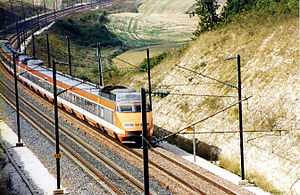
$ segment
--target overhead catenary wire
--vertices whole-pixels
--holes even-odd
[[[206,94],[200,94],[184,93],[178,93],[166,92],[154,91],[150,94],[155,94],[153,95],[158,94],[165,93],[167,95],[183,96],[190,96],[205,97],[212,97],[227,98],[235,98],[238,96],[230,95],[222,95]]]
[[[129,62],[125,60],[118,57],[113,58],[116,59],[127,64],[128,65],[133,67],[137,69],[140,69],[140,67]]]
[[[243,101],[245,101],[249,99],[254,96],[250,96],[245,98],[240,101],[234,103],[228,106],[221,110],[201,119],[190,124],[181,129],[176,131],[176,132],[170,134],[159,139],[158,142],[161,142],[172,136],[176,135],[190,127],[194,126],[195,125],[203,122],[223,112],[224,112],[229,109],[233,107]]]
[[[170,84],[162,84],[158,86],[158,88],[161,87],[181,87],[192,86],[207,85],[215,85],[219,83],[214,82],[216,83],[202,82],[200,83],[190,83],[192,84],[186,83]]]
[[[217,79],[210,76],[206,75],[202,73],[200,73],[194,70],[178,65],[174,65],[180,68],[188,71],[201,76],[207,78],[211,80],[213,80],[226,86],[233,88],[238,89],[237,86],[235,86],[231,84]]]
[[[182,132],[178,134],[222,134],[231,133],[231,134],[235,133],[239,133],[241,131],[201,131],[197,132]],[[245,130],[242,132],[247,133],[266,133],[283,132],[287,132],[291,130],[276,129],[278,130]]]

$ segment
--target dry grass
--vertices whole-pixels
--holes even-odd
[[[188,9],[194,5],[195,1],[196,0],[183,0],[185,1],[179,0],[159,0],[161,1],[153,0],[144,0],[142,5],[139,8],[139,12],[140,12],[146,15],[155,14],[153,13],[160,14],[184,14]]]
[[[109,28],[120,37],[125,43],[127,45],[131,47],[141,47],[150,45],[175,44],[187,41],[191,39],[192,34],[196,28],[197,24],[197,17],[191,18],[185,13],[189,8],[193,6],[194,2],[193,0],[184,1],[176,0],[163,0],[161,1],[145,0],[142,1],[137,13],[124,13],[114,14],[110,16],[111,21]]]
[[[141,13],[121,13],[119,14],[114,14],[110,16],[111,22],[109,26],[109,29],[120,37],[125,43],[127,45],[131,47],[141,47],[149,45],[165,44],[178,43],[184,42],[190,40],[193,33],[197,25],[197,20],[193,18],[189,18],[187,14],[153,14],[146,16]]]
[[[190,111],[190,107],[188,103],[186,102],[182,102],[184,103],[180,104],[180,108],[182,112],[187,113]]]
[[[208,83],[212,81],[175,67],[174,64],[179,64],[215,78],[236,85],[237,72],[235,61],[225,61],[224,57],[240,54],[242,61],[242,78],[243,96],[254,96],[248,102],[244,102],[244,120],[245,130],[249,130],[293,129],[300,123],[294,119],[299,116],[299,107],[295,106],[298,98],[299,86],[300,54],[299,49],[299,19],[293,16],[285,15],[263,16],[257,17],[251,13],[241,17],[233,23],[210,32],[203,33],[199,38],[190,45],[183,55],[174,56],[156,67],[152,71],[154,85],[185,83],[187,87],[170,87],[170,91],[189,93],[229,95],[238,95],[236,90],[220,84],[203,85],[199,83]],[[163,99],[156,99],[153,104],[156,124],[171,131],[179,128],[185,123],[184,119],[188,117],[194,120],[208,115],[208,111],[218,110],[237,101],[237,98],[216,100],[201,98],[190,98],[189,101],[196,107],[200,107],[205,109],[197,109],[197,112],[179,113],[174,105],[179,105],[183,98],[167,97]],[[288,152],[285,156],[296,161],[299,160],[298,149],[288,150],[292,147],[299,148],[299,143],[295,143],[291,134],[284,136],[272,136],[260,137],[260,141],[251,143],[263,148],[268,152],[276,151],[279,155],[283,151]],[[232,130],[237,128],[237,109],[232,109],[227,112],[208,121],[203,124],[208,131],[221,130]],[[275,175],[266,167],[262,167],[261,171],[269,181],[265,183],[266,179],[256,173],[251,175],[252,180],[265,189],[276,193],[277,191],[268,186],[271,182],[282,190],[286,187],[279,182],[281,177],[287,177],[287,173],[282,171]],[[224,142],[218,143],[218,134],[208,137],[204,135],[198,137],[206,140],[210,144],[221,146],[225,150]],[[147,82],[145,76],[138,75],[131,78],[132,86],[137,80],[140,85]],[[238,174],[239,166],[230,161],[222,165]],[[229,135],[222,135],[228,143],[233,143],[236,138]],[[298,175],[295,171],[288,177],[293,179]],[[258,167],[250,167],[258,171]],[[193,77],[192,82],[187,78]],[[196,84],[191,87],[187,84]]]
[[[246,179],[251,183],[252,183],[261,188],[265,191],[269,192],[273,194],[282,194],[276,187],[272,185],[273,184],[264,177],[266,176],[264,176],[259,173],[255,171],[248,171],[246,175]],[[219,162],[219,166],[237,175],[240,175],[240,163],[235,159],[230,159],[222,157],[220,157]]]
[[[119,67],[124,68],[124,67],[128,67],[129,69],[130,65],[128,63],[133,64],[131,65],[139,66],[147,56],[146,52],[146,48],[140,48],[138,49],[132,49],[121,54],[122,55],[117,56],[117,58],[113,59],[113,63]],[[163,52],[168,50],[170,48],[160,47],[151,47],[150,50],[150,58],[158,55]],[[120,59],[117,59],[118,58]],[[121,61],[122,60],[124,61]]]

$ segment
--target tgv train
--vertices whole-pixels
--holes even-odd
[[[124,143],[136,143],[141,141],[142,130],[141,107],[141,98],[140,94],[134,90],[119,86],[115,87],[109,86],[103,88],[99,88],[94,84],[57,72],[57,93],[63,92],[58,98],[58,103],[61,108],[70,113],[94,126],[100,131],[104,132]],[[12,54],[17,55],[16,60],[17,66],[18,80],[31,89],[49,101],[53,103],[53,88],[52,69],[44,67],[41,60],[34,59],[31,57],[18,54],[10,45],[8,41],[0,41],[1,59],[2,63],[9,72],[13,75],[12,58]],[[149,105],[147,105],[147,122],[148,138],[151,138],[153,134],[153,122],[152,113],[149,109]]]

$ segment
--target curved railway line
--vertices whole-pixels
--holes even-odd
[[[164,184],[171,188],[170,183],[174,183],[174,186],[182,188],[181,190],[189,194],[210,194],[214,192],[218,194],[240,194],[240,190],[234,190],[227,186],[225,186],[202,174],[166,155],[154,148],[150,150],[151,161],[150,162],[150,171],[154,176],[160,180],[164,177],[169,179],[172,182]],[[129,156],[142,164],[143,158],[142,153],[140,150],[129,148],[121,144],[110,137],[99,133],[96,129],[87,123],[79,120],[79,126],[88,134],[89,134],[100,142],[105,141],[109,147],[118,152],[124,156]],[[104,156],[100,157],[101,155],[92,148],[80,138],[72,134],[62,127],[61,130],[69,136],[77,143],[84,147],[84,150],[97,156],[109,166],[113,167],[115,171],[122,173],[123,177],[130,181],[133,184],[140,190],[142,191],[143,187],[142,183],[133,178],[130,174],[127,174],[116,165]],[[98,172],[92,165],[85,163],[85,159],[81,159],[79,155],[73,155],[78,159],[77,162],[81,162],[80,166],[85,167],[84,169],[92,173],[96,173],[97,180],[103,179]],[[46,120],[49,125],[54,123],[50,117],[39,111],[27,102],[26,104],[30,106],[32,110],[42,116],[43,120]],[[69,121],[73,121],[73,123],[78,123],[77,119],[65,112],[64,117]],[[43,99],[44,105],[47,104],[52,109],[52,105]],[[28,91],[29,95],[33,96],[37,96],[36,94],[29,90]],[[184,175],[189,175],[190,180],[186,181]],[[73,158],[69,148],[68,157]],[[27,101],[23,97],[20,101],[25,102]],[[68,147],[61,143],[63,149]],[[168,167],[162,166],[162,161]],[[10,91],[13,96],[13,92],[11,89]],[[1,69],[2,73],[4,71],[2,67]],[[5,88],[9,89],[13,86]],[[43,129],[43,126],[38,128]],[[174,172],[175,169],[179,172]],[[111,183],[106,185],[111,186]],[[3,87],[4,84],[0,82]]]
[[[151,176],[162,182],[165,187],[176,192],[176,188],[180,188],[180,193],[191,194],[251,194],[227,182],[219,182],[214,180],[215,176],[208,176],[193,169],[171,157],[168,156],[157,149],[153,148],[149,152],[150,159],[149,166]],[[115,174],[124,179],[136,192],[141,193],[143,190],[143,183],[124,170],[105,156],[96,150],[82,139],[61,126],[60,131],[65,139],[60,143],[65,154],[73,160],[98,182],[105,185],[108,190],[116,194],[122,194],[126,193],[112,181],[107,178],[100,170],[96,168],[93,161],[88,161],[79,150],[83,151],[96,161],[103,164]],[[74,121],[82,130],[95,139],[104,144],[109,148],[128,158],[131,163],[137,163],[140,168],[143,160],[142,152],[140,150],[129,148],[123,145],[109,137],[96,131],[94,127],[83,121],[79,121],[69,114],[64,112],[64,117],[69,121]],[[47,129],[53,129],[54,120],[37,109],[25,98],[19,97],[22,109],[21,113],[23,117],[51,141],[54,142],[54,133]],[[5,83],[1,80],[0,87],[8,93],[9,97],[1,96],[14,108],[13,100],[14,94],[11,84]],[[46,19],[48,22],[53,20],[57,17],[62,17],[74,11],[71,9],[66,12],[57,13],[57,15]],[[17,38],[15,33],[8,38],[12,44],[16,46]],[[1,66],[0,71],[4,73],[8,78],[12,78]],[[25,90],[34,97],[39,97],[33,91]],[[44,104],[51,108],[52,104],[43,99]],[[82,7],[80,8],[75,8],[78,12],[89,8]],[[33,24],[33,29],[28,29],[28,32],[33,31],[37,24]],[[72,148],[71,143],[77,146]],[[43,16],[40,16],[40,20],[43,20]],[[80,148],[77,152],[76,147]]]
[[[103,164],[108,167],[117,175],[125,179],[140,192],[144,191],[143,190],[143,184],[124,171],[120,168],[113,162],[97,151],[91,147],[83,140],[77,136],[71,133],[65,128],[61,126],[60,131],[62,139],[60,144],[64,153],[70,158],[74,160],[78,165],[89,173],[94,179],[100,183],[105,183],[115,194],[124,194],[124,191],[120,191],[120,186],[117,186],[111,181],[102,173],[98,170],[92,162],[87,162],[89,161],[85,159],[90,159],[91,157],[87,158],[84,154],[88,154],[94,158],[98,162]],[[55,138],[53,133],[48,129],[54,129],[53,125],[54,123],[53,119],[43,113],[36,108],[36,106],[30,103],[25,99],[19,96],[20,102],[20,106],[22,107],[21,114],[25,119],[28,122],[39,131],[52,142],[55,143]],[[14,101],[14,91],[10,89],[14,86],[9,86],[0,80],[0,88],[8,94],[0,96],[12,107],[15,108]],[[72,144],[74,144],[81,148],[82,153],[75,151],[74,146],[72,149]]]

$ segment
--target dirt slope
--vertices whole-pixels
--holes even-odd
[[[171,59],[154,68],[152,72],[155,88],[161,88],[167,86],[170,91],[176,93],[208,94],[237,96],[237,91],[233,88],[219,84],[214,81],[189,72],[175,66],[175,64],[191,69],[225,82],[236,84],[236,61],[225,61],[224,57],[240,54],[242,59],[242,67],[243,97],[254,96],[244,103],[244,131],[265,131],[260,133],[245,133],[245,148],[246,174],[258,184],[273,192],[280,192],[287,193],[300,188],[300,163],[300,89],[299,24],[298,18],[290,16],[276,16],[264,18],[255,18],[242,20],[215,31],[202,34],[196,41],[192,43],[180,58]],[[154,115],[156,125],[169,131],[175,131],[191,123],[207,116],[237,101],[237,98],[194,97],[188,96],[169,96],[162,98],[154,98]],[[239,133],[215,134],[208,133],[196,135],[200,141],[219,148],[221,164],[235,172],[239,172]],[[238,131],[238,109],[236,107],[195,126],[196,131],[208,132],[223,131]],[[136,86],[146,82],[146,77],[138,77],[133,79],[131,85]],[[287,130],[280,132],[273,132],[277,130]]]

